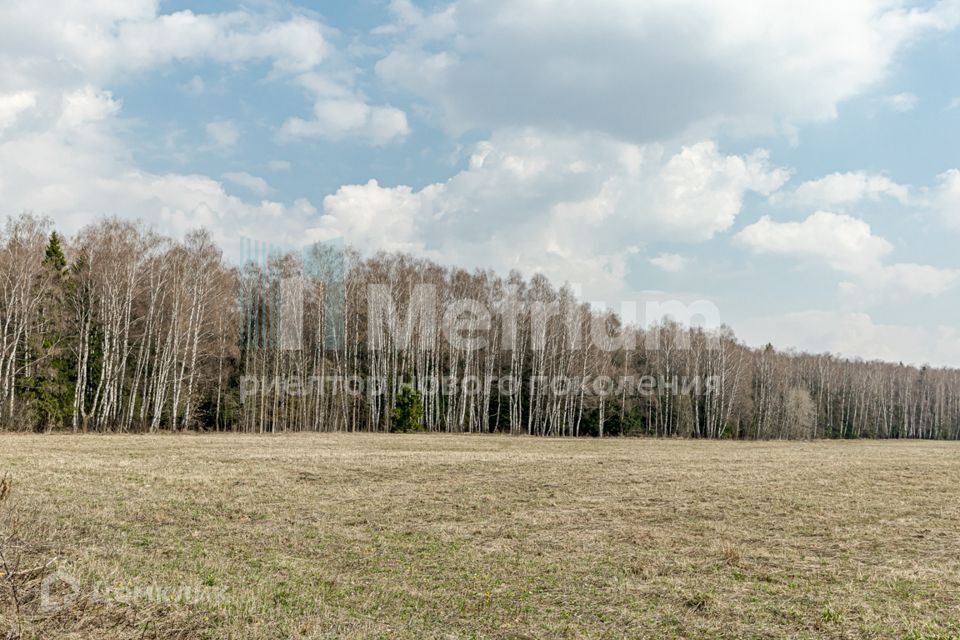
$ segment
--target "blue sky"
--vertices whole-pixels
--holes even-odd
[[[172,236],[205,225],[234,259],[245,237],[291,247],[341,237],[364,251],[405,250],[467,268],[516,269],[578,284],[585,299],[611,303],[637,299],[709,300],[745,341],[862,357],[960,366],[957,244],[960,239],[960,1],[853,0],[837,3],[594,0],[590,2],[470,0],[441,1],[379,0],[327,3],[62,0],[42,4],[9,2],[0,7],[0,201],[5,215],[34,210],[70,234],[104,214],[139,219]]]

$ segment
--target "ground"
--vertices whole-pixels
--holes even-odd
[[[12,477],[16,507],[48,558],[32,561],[78,582],[76,600],[39,610],[38,579],[22,584],[20,616],[9,603],[9,589],[0,593],[0,637],[47,638],[775,638],[960,638],[960,444],[932,442],[861,442],[765,443],[642,440],[567,440],[477,436],[344,434],[263,436],[0,436],[0,472]],[[74,593],[62,585],[50,587],[54,595]]]

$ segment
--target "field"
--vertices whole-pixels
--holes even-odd
[[[60,572],[48,586],[56,604],[41,608],[40,573],[20,576],[17,614],[8,585],[0,586],[0,636],[32,638],[774,638],[960,638],[960,444],[928,442],[873,442],[758,443],[636,440],[566,440],[442,435],[138,436],[52,436],[0,435],[0,475],[9,472],[22,537],[30,542],[26,564]]]

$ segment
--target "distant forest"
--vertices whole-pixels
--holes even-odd
[[[747,439],[854,438],[960,438],[960,371],[753,348],[740,343],[729,328],[709,332],[664,319],[650,326],[624,326],[619,317],[579,302],[568,287],[555,287],[542,275],[501,277],[490,271],[466,272],[400,253],[363,257],[352,249],[320,244],[301,252],[265,255],[236,267],[228,262],[206,232],[193,232],[178,242],[137,224],[106,218],[70,238],[59,237],[48,220],[25,214],[7,221],[0,239],[0,421],[4,429],[29,431],[138,432],[199,430],[268,433],[295,431],[405,431],[503,433],[549,436],[633,435]],[[485,314],[484,309],[502,310],[508,304],[512,313]]]

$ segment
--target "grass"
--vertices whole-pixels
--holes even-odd
[[[40,611],[36,592],[24,597],[23,638],[750,638],[959,638],[960,625],[960,443],[872,442],[757,443],[637,440],[567,440],[435,435],[145,436],[4,436],[0,437],[0,471],[12,474],[19,507],[34,515],[32,529],[56,558],[60,569],[79,580],[81,597],[59,611]],[[13,609],[0,603],[0,637],[17,637]],[[186,589],[197,598],[170,598]]]

